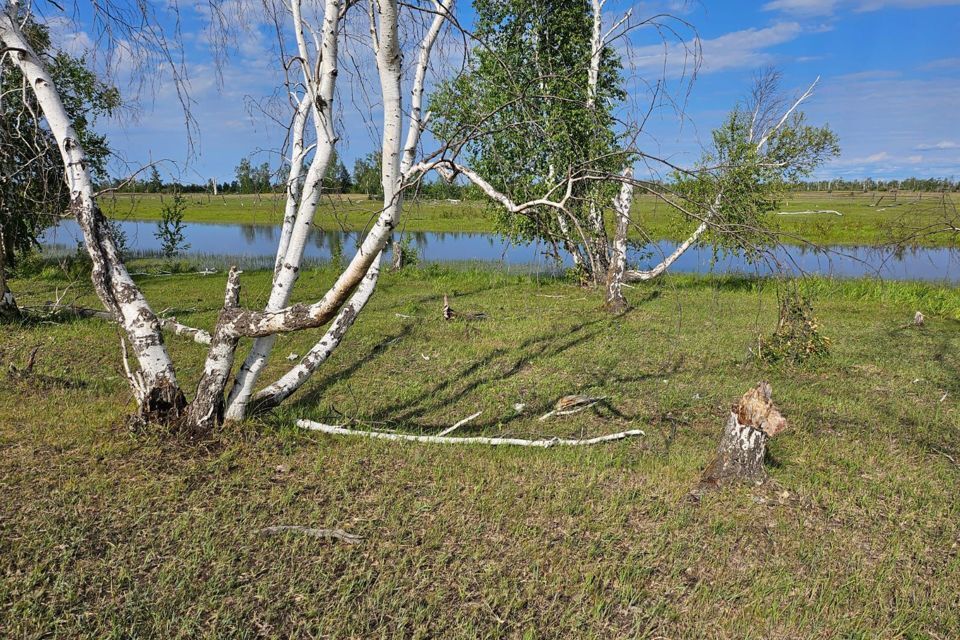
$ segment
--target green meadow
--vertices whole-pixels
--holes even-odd
[[[769,364],[754,357],[754,346],[776,326],[778,286],[768,279],[674,277],[629,289],[632,309],[618,318],[601,311],[602,295],[558,278],[434,266],[385,274],[371,302],[334,356],[289,405],[266,417],[226,426],[199,443],[157,432],[130,433],[125,418],[135,408],[120,366],[117,330],[99,319],[41,318],[0,328],[0,483],[0,628],[6,637],[638,638],[954,638],[960,636],[960,501],[960,290],[926,284],[815,280],[804,283],[831,352],[802,365]],[[768,484],[688,496],[714,452],[731,403],[759,380],[769,380],[790,428],[771,441]],[[293,426],[298,418],[431,435],[480,410],[460,434],[581,437],[641,428],[646,436],[593,448],[544,450],[395,443],[312,434]],[[140,276],[140,283],[155,309],[169,308],[184,323],[211,329],[222,300],[223,273]],[[54,267],[12,282],[23,306],[39,306],[69,288],[79,304],[97,305],[87,280],[70,281]],[[186,389],[197,383],[205,348],[172,335],[167,339]],[[353,546],[292,534],[266,538],[259,531],[277,525],[341,528],[364,539]],[[587,412],[540,421],[556,399],[574,392],[606,398]],[[304,271],[296,298],[315,299],[336,275],[330,267]],[[270,272],[244,273],[243,305],[265,304]],[[315,331],[279,337],[277,354],[303,354],[319,335]],[[483,321],[442,320],[444,293],[458,311],[487,313]],[[264,380],[281,374],[289,364],[283,356],[271,364]],[[29,376],[18,375],[34,347],[37,360]],[[924,327],[910,325],[916,309],[928,316]]]

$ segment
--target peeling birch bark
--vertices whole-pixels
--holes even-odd
[[[739,482],[762,484],[768,475],[763,465],[766,453],[767,441],[786,428],[788,424],[772,401],[772,388],[767,382],[761,382],[755,388],[748,391],[732,409],[719,445],[717,455],[703,473],[700,483],[701,489]]]
[[[630,211],[633,200],[634,189],[632,181],[633,173],[632,167],[626,167],[623,172],[624,181],[621,186],[620,192],[614,203],[614,209],[617,217],[614,241],[611,253],[611,258],[607,274],[605,307],[612,313],[623,313],[627,308],[627,302],[622,292],[626,267],[627,237],[630,221]]]
[[[564,439],[560,438],[532,439],[489,437],[469,437],[423,436],[372,431],[355,430],[335,425],[329,425],[307,420],[297,420],[297,426],[304,429],[334,435],[353,436],[387,440],[437,444],[482,444],[494,446],[519,446],[539,448],[550,448],[556,446],[589,446],[613,442],[637,436],[646,436],[643,430],[630,430],[588,439]]]
[[[274,281],[265,311],[278,311],[288,304],[299,275],[304,253],[322,190],[322,182],[332,157],[336,138],[333,126],[333,105],[337,73],[338,40],[343,0],[326,0],[321,41],[318,53],[317,78],[309,69],[308,62],[311,58],[303,32],[304,28],[300,0],[293,0],[291,8],[307,91],[301,101],[295,114],[293,135],[300,137],[294,140],[291,159],[292,166],[283,228],[276,258]],[[228,399],[227,419],[239,420],[244,417],[246,407],[260,374],[267,363],[276,340],[276,335],[265,335],[255,340],[249,354],[238,371]],[[297,187],[305,153],[303,138],[307,111],[312,112],[317,138],[316,150],[304,180],[302,194]]]
[[[224,415],[224,392],[234,360],[238,341],[238,337],[227,331],[226,327],[229,323],[229,311],[239,306],[240,292],[240,272],[236,267],[232,267],[229,273],[224,298],[224,304],[215,330],[204,366],[204,371],[198,384],[196,396],[187,409],[185,426],[191,431],[203,433],[222,423]]]
[[[144,420],[165,422],[180,415],[185,405],[185,399],[178,385],[173,364],[165,348],[159,321],[123,264],[95,198],[93,185],[86,162],[85,154],[51,77],[22,33],[17,23],[7,11],[0,11],[0,40],[7,49],[12,60],[20,69],[36,97],[48,126],[58,144],[64,164],[71,202],[69,210],[76,218],[83,233],[85,246],[92,261],[92,280],[98,296],[104,305],[116,318],[128,337],[144,383],[144,394],[141,400],[140,417]]]

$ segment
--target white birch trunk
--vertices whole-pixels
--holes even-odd
[[[632,181],[633,171],[632,167],[626,167],[623,172],[624,180],[621,185],[619,196],[615,200],[614,207],[617,217],[615,234],[607,276],[605,305],[610,312],[620,313],[627,309],[627,303],[622,292],[625,275],[626,263],[627,241],[634,190]]]
[[[238,341],[238,337],[224,330],[230,311],[238,307],[240,295],[239,271],[234,266],[229,273],[224,299],[224,304],[214,332],[204,366],[204,371],[197,386],[197,393],[188,408],[185,426],[200,433],[205,433],[223,421],[224,407],[224,389],[233,366]]]
[[[378,255],[369,267],[362,281],[348,303],[341,310],[323,337],[297,365],[281,378],[255,395],[253,401],[259,411],[275,406],[300,388],[327,359],[339,345],[349,329],[372,295],[378,280],[382,255]],[[425,78],[433,46],[453,4],[453,0],[440,0],[434,3],[436,14],[420,46],[411,93],[410,119],[404,145],[395,177],[386,175],[387,165],[383,162],[384,212],[393,209],[398,220],[402,207],[402,194],[399,190],[399,182],[408,176],[416,156],[416,149],[429,114],[423,116],[422,107]],[[385,42],[375,40],[382,86],[394,87],[393,60],[382,56],[384,46],[390,47],[390,37]],[[382,152],[383,159],[392,153],[395,143],[392,137],[388,138],[385,125]],[[381,13],[381,31],[386,27]],[[396,79],[399,98],[399,74]],[[392,189],[387,188],[388,182],[396,186]],[[395,243],[395,253],[400,243]]]
[[[312,76],[307,65],[310,58],[303,32],[303,25],[299,0],[294,0],[291,5],[300,56],[304,61],[305,81],[308,88],[295,115],[294,126],[294,144],[284,227],[278,249],[273,284],[265,311],[278,311],[288,304],[300,272],[300,268],[321,193],[323,178],[326,174],[335,144],[335,134],[333,128],[333,101],[337,71],[338,39],[342,0],[326,0],[318,79]],[[255,339],[250,353],[238,371],[230,393],[225,418],[239,421],[245,414],[245,409],[260,374],[267,363],[276,340],[275,334]],[[313,114],[317,136],[317,147],[306,176],[302,194],[297,187],[304,154],[303,131],[307,115],[304,111],[304,102]]]
[[[255,394],[250,403],[250,409],[259,413],[278,405],[300,388],[332,354],[339,345],[349,329],[374,292],[379,275],[381,258],[374,261],[363,280],[350,299],[342,308],[321,340],[317,342],[299,363],[278,380]]]
[[[165,420],[168,414],[178,415],[185,403],[177,383],[173,364],[165,348],[159,322],[142,293],[132,279],[120,259],[103,216],[96,203],[92,181],[86,163],[84,151],[52,79],[27,41],[12,15],[3,10],[0,14],[0,39],[21,71],[35,95],[49,127],[59,146],[65,167],[71,202],[70,211],[75,215],[82,230],[86,247],[93,263],[92,280],[98,295],[107,310],[112,312],[130,340],[139,368],[141,394],[138,399],[142,417],[158,416]]]
[[[16,319],[20,317],[20,312],[12,292],[9,288],[6,277],[6,267],[7,263],[6,254],[6,242],[2,230],[0,230],[0,321],[8,321]]]
[[[631,282],[652,280],[658,277],[668,270],[671,265],[692,246],[695,244],[700,237],[708,229],[708,224],[706,220],[697,227],[694,233],[678,246],[671,254],[667,256],[657,265],[649,270],[626,270],[625,275],[626,281]]]

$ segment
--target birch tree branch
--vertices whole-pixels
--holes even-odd
[[[301,428],[333,435],[353,436],[387,440],[437,444],[482,444],[494,446],[520,446],[540,448],[548,448],[556,446],[589,446],[622,440],[627,438],[646,435],[644,431],[635,429],[587,439],[564,439],[560,438],[532,439],[492,437],[461,437],[431,436],[355,430],[336,425],[329,425],[307,420],[298,420],[296,425]]]

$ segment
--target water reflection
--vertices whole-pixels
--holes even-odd
[[[740,272],[766,274],[776,271],[776,262],[793,272],[816,273],[843,277],[876,276],[893,279],[960,282],[960,251],[943,248],[907,248],[895,253],[873,247],[835,247],[825,252],[806,247],[779,248],[771,256],[773,260],[752,264],[740,256],[717,254],[709,247],[688,250],[673,266],[674,271],[692,273],[717,273]],[[533,265],[545,269],[556,266],[539,245],[516,245],[495,234],[452,232],[406,232],[423,261],[500,261],[513,265]],[[268,225],[237,224],[229,225],[191,223],[184,225],[189,254],[273,258],[280,232],[279,227]],[[313,230],[304,255],[310,260],[315,261],[352,255],[362,238],[362,233]],[[151,222],[123,221],[119,224],[126,235],[130,250],[145,252],[159,251],[161,243],[155,236],[156,224]],[[65,220],[42,235],[41,245],[75,247],[82,237],[75,220]],[[650,267],[672,251],[674,243],[660,241],[633,252],[630,261],[641,268]]]

